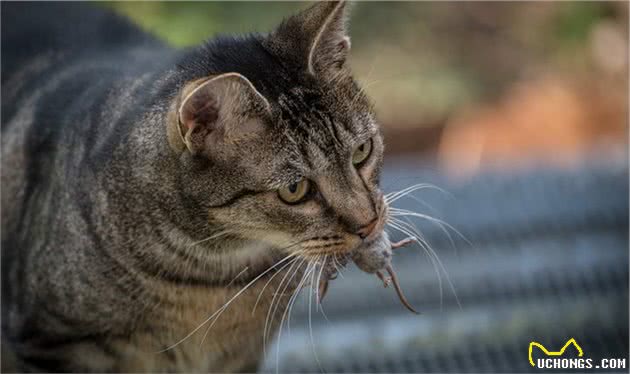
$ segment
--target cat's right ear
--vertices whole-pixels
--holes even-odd
[[[185,149],[193,155],[218,153],[225,152],[226,148],[246,138],[256,137],[263,129],[264,117],[270,113],[270,104],[256,89],[248,79],[237,73],[228,73],[196,81],[185,86],[179,98],[175,103],[169,126],[169,141],[172,147],[180,151]]]
[[[269,35],[265,43],[270,50],[283,56],[283,58],[304,66],[309,74],[322,77],[334,76],[345,66],[350,50],[350,39],[347,33],[348,27],[349,5],[347,1],[324,1],[316,3],[303,11],[287,19],[273,32]]]

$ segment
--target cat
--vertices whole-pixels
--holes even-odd
[[[344,2],[320,2],[285,20],[270,33],[218,37],[190,50],[174,50],[109,11],[78,3],[2,3],[2,326],[3,370],[104,372],[167,371],[255,372],[263,352],[265,335],[273,335],[282,311],[306,274],[335,256],[386,238],[383,230],[387,205],[378,184],[385,146],[371,103],[352,76],[349,66],[350,40],[347,34],[348,5]]]

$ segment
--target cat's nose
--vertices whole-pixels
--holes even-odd
[[[361,239],[364,239],[371,235],[376,227],[378,222],[378,218],[376,218],[368,224],[359,229],[356,233]]]

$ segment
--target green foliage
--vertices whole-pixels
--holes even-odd
[[[144,29],[155,34],[175,46],[180,47],[194,45],[218,33],[244,33],[256,30],[269,30],[285,16],[295,11],[300,5],[299,3],[279,2],[148,2],[121,2],[101,2],[102,5],[130,18],[136,22]]]
[[[597,21],[610,14],[610,3],[600,2],[568,2],[563,4],[555,18],[551,24],[554,30],[553,35],[559,47],[567,47],[571,48],[582,45],[586,40],[592,27]]]

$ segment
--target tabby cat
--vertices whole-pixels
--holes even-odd
[[[369,101],[352,77],[348,66],[347,3],[321,2],[284,21],[272,33],[216,38],[185,52],[168,47],[112,13],[83,3],[2,3],[2,353],[4,370],[105,372],[168,371],[255,371],[262,355],[264,335],[276,332],[280,313],[268,317],[272,302],[282,312],[301,276],[314,262],[386,239],[383,229],[387,208],[378,186],[384,143]],[[285,296],[273,297],[274,290]]]

